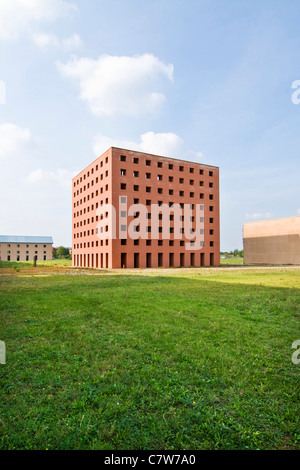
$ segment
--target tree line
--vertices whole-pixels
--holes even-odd
[[[60,246],[56,248],[53,247],[52,250],[52,258],[55,259],[71,259],[71,256],[70,249],[62,246]]]
[[[221,256],[230,257],[238,257],[243,258],[244,256],[244,250],[240,250],[236,249],[229,252],[220,252]]]

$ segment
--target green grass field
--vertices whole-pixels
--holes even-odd
[[[56,259],[54,260],[43,261],[41,260],[37,261],[37,266],[70,266],[72,265],[72,261],[67,259]],[[32,267],[33,263],[32,261],[15,262],[9,261],[0,261],[0,270],[2,268],[1,267],[12,268],[19,268]],[[221,265],[226,264],[243,264],[243,258],[235,257],[231,257],[233,258],[220,259]]]
[[[3,268],[11,268],[15,269],[28,268],[33,267],[33,261],[0,261],[0,269]],[[48,261],[38,260],[37,263],[37,267],[43,267],[48,266],[46,267],[61,266],[71,266],[72,264],[72,260],[66,259],[55,259],[51,260],[46,260]]]
[[[291,344],[300,338],[299,324],[300,308],[300,270],[288,268],[274,269],[221,268],[215,269],[141,270],[134,273],[81,271],[67,267],[44,266],[40,271],[20,266],[18,271],[4,268],[0,274],[0,339],[6,342],[7,364],[0,366],[0,449],[277,449],[299,449],[300,438],[299,415],[299,365],[293,364]]]
[[[238,265],[242,265],[244,261],[243,258],[237,257],[233,257],[231,258],[227,258],[225,259],[221,258],[220,261],[221,265],[228,264],[233,265],[231,264]]]

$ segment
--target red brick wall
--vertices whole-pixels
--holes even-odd
[[[139,267],[143,268],[147,266],[147,259],[151,267],[158,267],[159,253],[161,253],[163,267],[170,266],[170,253],[174,266],[197,266],[219,265],[220,256],[219,211],[219,169],[216,167],[116,148],[111,148],[73,179],[72,189],[73,193],[73,266],[120,268],[121,262],[129,268],[134,268],[135,253],[139,255]],[[204,248],[187,251],[186,244],[191,240],[186,240],[184,233],[181,240],[174,239],[174,234],[170,234],[171,247],[168,240],[162,240],[162,246],[158,245],[158,240],[153,240],[149,232],[148,246],[145,239],[139,239],[139,245],[135,245],[133,240],[128,237],[124,246],[119,238],[119,196],[127,196],[127,211],[137,198],[150,212],[151,206],[146,206],[146,201],[156,204],[160,201],[164,203],[204,205]],[[100,240],[96,232],[98,222],[96,213],[97,205],[101,205],[101,200],[103,204],[107,201],[116,208],[116,240]],[[127,216],[127,227],[134,222],[134,216]],[[103,227],[111,226],[110,220]],[[126,157],[126,161],[121,161],[121,156]],[[170,227],[174,226],[174,222],[170,220]],[[121,175],[121,170],[125,170],[126,174]],[[147,224],[153,224],[152,218]],[[196,211],[191,214],[196,218]],[[162,179],[158,179],[159,174]]]

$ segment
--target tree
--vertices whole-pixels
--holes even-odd
[[[59,246],[56,250],[56,254],[58,258],[67,258],[69,255],[69,249],[62,246]]]
[[[230,256],[243,258],[244,256],[244,250],[235,249],[235,250],[230,251],[229,253],[225,253],[225,255],[230,257]]]

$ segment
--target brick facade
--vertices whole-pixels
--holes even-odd
[[[72,252],[73,266],[104,268],[164,267],[215,266],[219,265],[220,256],[219,205],[219,168],[217,167],[117,148],[110,148],[75,177],[72,181]],[[190,245],[192,235],[187,234],[186,228],[179,229],[185,232],[178,239],[174,220],[178,221],[172,211],[174,207],[189,207],[191,211],[188,216],[192,227],[188,232],[200,230],[205,245],[193,249]],[[160,228],[157,239],[153,233],[154,224],[159,217],[155,211],[158,205],[169,209],[169,236],[166,240]],[[187,225],[187,213],[182,212],[182,226]],[[146,236],[137,230],[145,224]],[[112,206],[116,216],[109,210],[107,206]],[[132,236],[128,236],[129,228],[134,232]],[[202,222],[199,226],[199,216]]]

